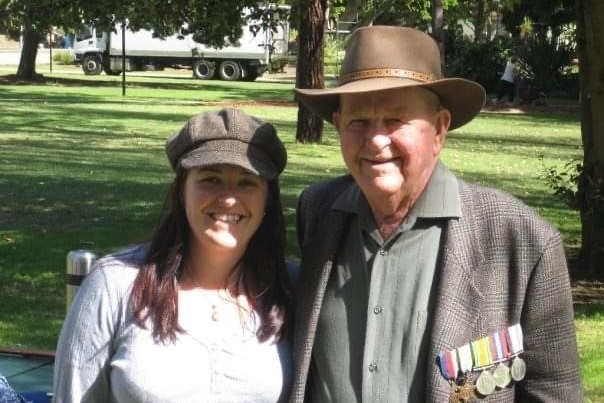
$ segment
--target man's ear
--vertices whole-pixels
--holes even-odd
[[[445,138],[451,123],[451,115],[450,111],[446,108],[440,108],[437,113],[436,127],[437,131],[437,135],[441,136]]]
[[[340,132],[340,121],[341,115],[338,109],[332,114],[332,121],[336,131]]]

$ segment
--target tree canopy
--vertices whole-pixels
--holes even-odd
[[[0,28],[14,38],[23,35],[23,50],[17,76],[24,78],[31,78],[35,75],[35,61],[39,41],[55,27],[76,29],[81,23],[89,23],[105,30],[114,29],[116,24],[127,20],[129,28],[136,30],[143,28],[152,28],[158,36],[167,36],[180,31],[183,26],[193,34],[196,41],[221,48],[228,42],[234,42],[241,37],[245,9],[249,10],[249,16],[267,25],[271,23],[270,10],[253,0],[229,0],[227,8],[223,1],[211,0],[202,1],[184,0],[100,0],[93,1],[83,0],[0,0]]]

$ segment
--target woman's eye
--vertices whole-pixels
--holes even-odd
[[[216,177],[208,176],[210,177],[203,177],[199,179],[199,183],[206,184],[218,184],[220,183],[220,179]]]
[[[247,180],[241,180],[238,184],[242,187],[257,187],[260,185],[256,182],[257,181],[245,179]]]

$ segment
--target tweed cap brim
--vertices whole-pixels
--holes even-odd
[[[271,161],[264,152],[253,145],[236,140],[221,139],[213,141],[206,141],[191,151],[183,155],[180,160],[181,166],[186,169],[197,168],[202,168],[214,165],[225,164],[234,165],[238,166],[267,179],[274,179],[278,176],[280,171]]]

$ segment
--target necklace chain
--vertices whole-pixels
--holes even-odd
[[[237,297],[231,295],[229,289],[232,288],[228,285],[223,289],[217,289],[216,292],[217,298],[227,303],[236,304],[241,325],[247,328],[247,317],[252,314],[252,310],[241,304]],[[210,317],[213,322],[217,322],[221,320],[221,314],[220,305],[212,301],[203,287],[199,283],[196,276],[194,276],[190,267],[187,271],[188,276],[189,276],[202,297],[209,303],[211,311]],[[237,283],[237,290],[239,287],[239,279]],[[221,295],[221,291],[224,291],[224,295]]]
[[[200,295],[207,301],[210,306],[211,312],[210,317],[212,321],[216,322],[220,320],[220,311],[217,303],[213,302],[207,294],[205,289],[199,284],[197,279],[189,269],[189,276],[192,280]],[[215,293],[219,299],[222,298],[220,294],[220,289]],[[225,301],[230,302],[225,298],[223,298]]]

